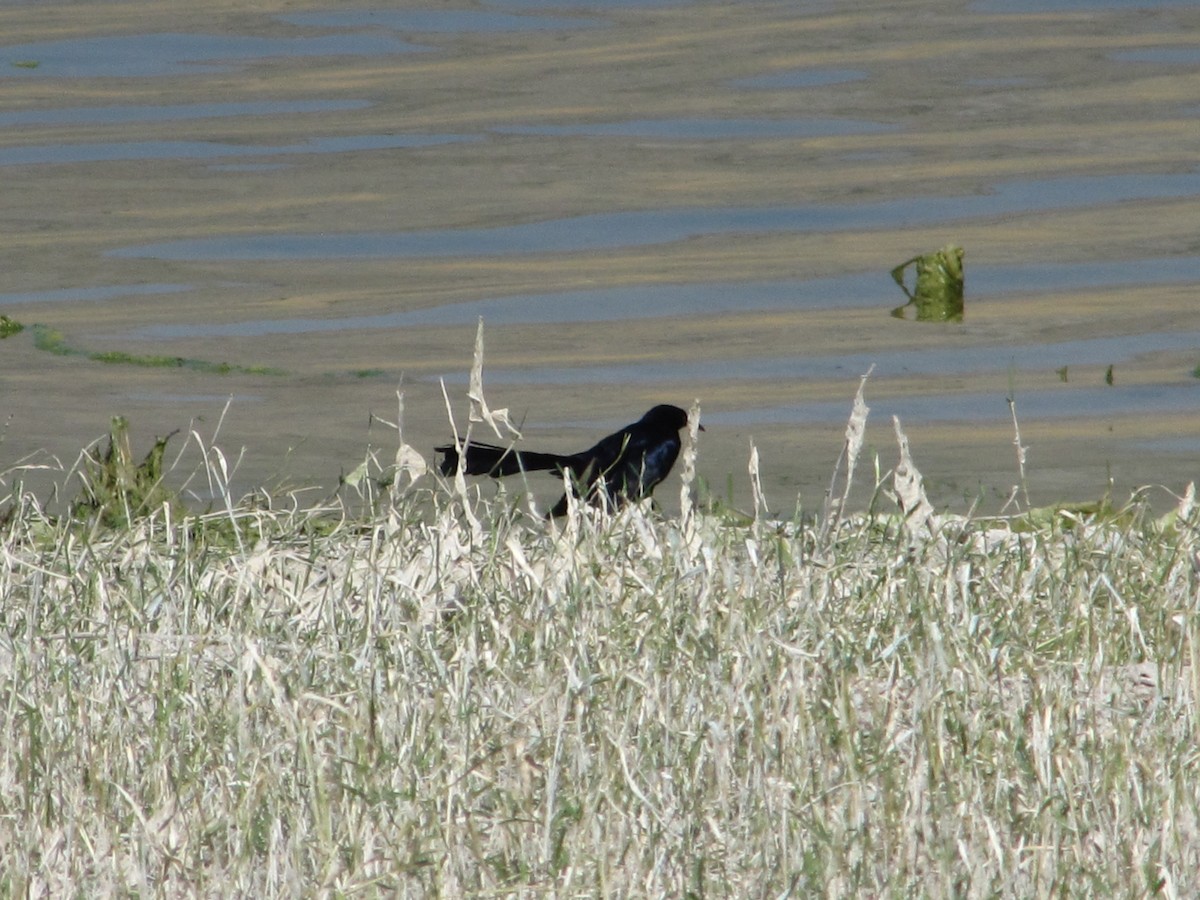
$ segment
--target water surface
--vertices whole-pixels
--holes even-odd
[[[414,9],[398,10],[376,9],[360,9],[293,13],[277,17],[282,21],[301,26],[348,29],[363,29],[384,28],[405,32],[448,33],[488,33],[576,29],[592,27],[603,24],[593,18],[512,14],[486,9]]]
[[[276,57],[369,56],[408,53],[426,49],[389,35],[358,33],[286,38],[222,34],[159,33],[93,37],[0,46],[0,78],[72,78],[151,77],[228,71],[240,64]],[[36,67],[30,68],[14,64],[28,61],[37,62]]]
[[[972,12],[993,13],[1023,13],[1079,12],[1111,10],[1139,10],[1168,8],[1172,6],[1188,6],[1187,0],[1179,0],[1175,2],[1159,0],[975,0],[969,7]]]
[[[169,140],[132,142],[68,143],[0,148],[0,166],[44,165],[107,162],[123,160],[177,159],[212,159],[228,157],[243,157],[354,152],[377,150],[419,148],[473,140],[472,136],[429,134],[384,134],[380,135],[358,135],[314,138],[298,144],[265,146],[207,141],[173,141]]]
[[[28,292],[20,292],[0,294],[0,306],[70,302],[111,300],[129,296],[154,295],[169,295],[193,290],[195,286],[187,284],[150,283],[148,284],[134,284],[76,287]]]
[[[840,84],[863,80],[868,77],[866,71],[855,69],[822,69],[798,68],[767,73],[760,75],[736,79],[731,84],[736,88],[769,90],[782,89],[807,88]]]
[[[248,116],[279,116],[365,109],[371,105],[367,100],[316,100],[278,100],[198,103],[167,105],[118,105],[0,111],[0,127],[39,125],[61,125],[65,126],[127,124]]]
[[[945,197],[925,196],[875,202],[777,207],[735,207],[644,210],[596,214],[492,228],[443,229],[419,231],[302,234],[268,233],[170,241],[119,248],[108,253],[113,257],[176,260],[266,260],[335,258],[349,259],[472,256],[578,252],[674,242],[710,234],[824,231],[899,228],[979,217],[1071,209],[1128,201],[1186,197],[1200,195],[1200,171],[1171,174],[1143,173],[1019,180],[997,183],[983,193]]]
[[[490,129],[496,133],[555,136],[637,137],[673,140],[785,139],[841,135],[876,133],[893,130],[895,126],[862,120],[829,118],[775,119],[664,118],[557,125],[520,125],[500,126]]]
[[[516,9],[562,10],[571,9],[593,10],[597,11],[651,9],[685,5],[692,0],[489,0],[488,6]]]
[[[1145,354],[1200,348],[1200,331],[1171,331],[1050,343],[943,346],[932,346],[914,350],[887,350],[819,356],[752,357],[721,360],[719,366],[722,380],[789,380],[801,383],[806,380],[856,378],[874,366],[876,379],[899,376],[964,373],[1003,372],[1007,370],[1052,371],[1063,366],[1119,365]],[[487,381],[498,384],[628,384],[664,382],[702,382],[714,374],[712,361],[672,361],[579,366],[488,367]],[[466,374],[460,371],[448,371],[440,375],[449,383],[466,383]],[[1187,395],[1193,404],[1200,404],[1200,382],[1187,385]]]
[[[1117,52],[1111,55],[1115,60],[1125,62],[1134,62],[1186,66],[1200,65],[1200,46],[1194,47],[1171,47],[1149,48]]]
[[[1019,420],[1069,419],[1074,416],[1103,417],[1123,415],[1134,409],[1147,413],[1166,414],[1188,412],[1195,408],[1196,391],[1188,387],[1175,385],[1087,386],[1081,385],[1034,391],[1017,391],[1015,397]],[[891,416],[899,416],[903,422],[949,422],[998,423],[1010,421],[1012,415],[1004,390],[991,392],[966,392],[943,396],[873,397],[868,400],[871,420],[888,422]],[[776,424],[839,423],[847,420],[850,410],[849,401],[817,401],[790,405],[706,412],[703,419],[708,426],[743,427]],[[1197,447],[1198,441],[1180,441],[1170,451],[1180,453],[1184,447]]]
[[[487,325],[556,324],[648,319],[752,311],[815,309],[887,308],[902,303],[904,298],[886,272],[870,271],[822,278],[627,286],[496,297],[386,314],[331,317],[284,317],[234,322],[148,326],[132,332],[134,338],[173,339],[204,337],[237,337],[459,325],[470,326],[482,318]],[[1008,293],[1028,294],[1141,285],[1200,282],[1200,257],[1172,257],[1153,259],[969,266],[967,270],[968,315],[970,300]]]

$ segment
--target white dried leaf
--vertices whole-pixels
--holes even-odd
[[[934,510],[923,489],[923,478],[913,462],[910,455],[907,437],[903,431],[898,417],[893,416],[894,426],[900,452],[900,459],[894,471],[893,482],[897,497],[897,501],[905,515],[905,525],[910,532],[921,531],[928,532],[933,522]]]

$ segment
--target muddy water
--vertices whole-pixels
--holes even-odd
[[[748,502],[747,457],[756,444],[771,508],[816,507],[830,478],[857,379],[871,364],[869,443],[885,471],[895,458],[890,415],[901,416],[931,495],[952,508],[998,508],[1018,479],[1009,396],[1015,399],[1032,502],[1090,499],[1155,483],[1160,506],[1200,473],[1200,167],[1200,10],[1193,5],[1105,0],[765,4],[513,2],[473,6],[399,4],[346,11],[317,3],[192,3],[185,11],[151,3],[23,4],[0,9],[0,164],[4,260],[0,312],[56,330],[74,354],[40,351],[29,330],[0,343],[0,396],[8,423],[0,448],[0,470],[39,450],[67,461],[122,413],[144,441],[177,427],[217,441],[235,467],[234,485],[332,485],[371,449],[392,449],[397,387],[403,380],[406,438],[425,451],[447,434],[441,381],[461,416],[476,319],[486,321],[488,401],[522,421],[529,441],[568,450],[662,402],[701,402],[708,424],[698,468],[720,493]],[[966,249],[966,322],[920,325],[888,315],[904,298],[887,274],[894,265],[953,241]],[[87,354],[105,352],[233,363],[235,374],[99,363]]]

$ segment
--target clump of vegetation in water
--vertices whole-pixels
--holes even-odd
[[[915,307],[917,321],[945,321],[962,322],[964,314],[964,250],[954,245],[947,245],[939,250],[917,256],[895,267],[890,275],[910,299],[908,303],[891,311],[893,316],[903,318],[909,305]],[[905,281],[906,268],[915,265],[916,274],[915,285],[911,291]]]
[[[15,334],[19,333],[24,330],[24,326],[19,322],[6,315],[0,314],[0,340]]]

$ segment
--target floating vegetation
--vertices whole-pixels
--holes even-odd
[[[908,306],[915,306],[915,321],[945,321],[962,322],[964,314],[964,249],[954,245],[947,245],[940,250],[916,256],[891,270],[892,277],[909,298],[909,303],[893,309],[892,315],[898,318],[904,318]],[[906,270],[911,266],[915,266],[915,286],[911,291],[905,281]]]
[[[65,340],[61,332],[43,325],[33,325],[32,330],[35,348],[43,351],[62,356],[70,355],[79,351],[74,351],[66,345]]]
[[[1114,365],[1110,365],[1106,368],[1105,375],[1105,383],[1111,387],[1114,383]]]
[[[61,332],[44,325],[33,325],[34,345],[37,349],[60,356],[81,356],[96,362],[146,367],[183,368],[204,373],[221,375],[234,374],[269,375],[275,376],[285,375],[286,371],[278,368],[265,366],[250,366],[165,355],[141,355],[118,351],[92,352],[73,347],[67,344]]]
[[[20,323],[6,315],[0,314],[0,340],[20,332],[24,330],[24,326]]]
[[[11,62],[11,66],[19,68],[30,69],[35,69],[39,67],[40,62],[36,60],[17,60]]]

